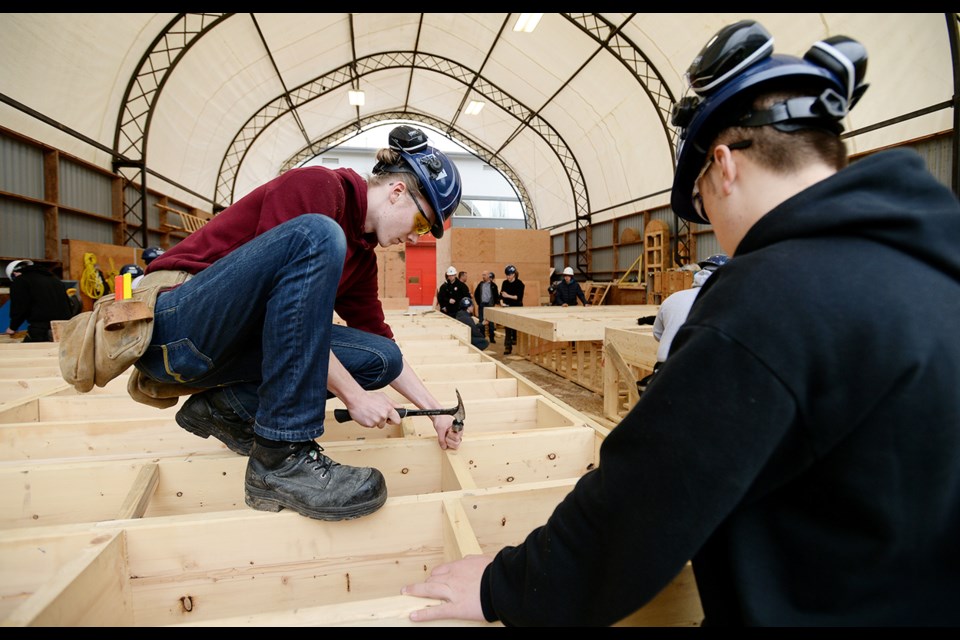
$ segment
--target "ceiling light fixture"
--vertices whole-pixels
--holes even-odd
[[[534,31],[543,15],[542,13],[521,13],[513,29],[515,31],[530,32]]]
[[[465,115],[476,115],[480,113],[486,103],[474,100],[471,100],[465,110]]]
[[[355,106],[363,106],[365,103],[365,93],[360,90],[350,90],[348,93],[350,105]]]

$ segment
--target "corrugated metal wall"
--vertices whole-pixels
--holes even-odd
[[[45,260],[45,232],[44,152],[42,148],[14,137],[0,135],[0,190],[17,197],[0,197],[0,259],[21,258]],[[58,165],[59,209],[58,227],[59,240],[69,239],[108,244],[114,244],[113,193],[114,176],[61,154]],[[159,211],[155,205],[162,198],[160,194],[148,192],[146,214],[149,228],[159,228]],[[128,185],[123,193],[127,203],[136,203],[141,196],[136,187]],[[162,235],[152,230],[148,236],[148,245],[162,245]],[[169,236],[168,247],[177,244],[179,237]],[[185,206],[171,200],[171,206],[188,211]],[[136,246],[140,237],[136,235],[129,245]],[[170,222],[176,224],[181,222],[172,215]],[[62,259],[61,251],[53,259]]]
[[[632,244],[620,245],[621,238],[617,238],[617,261],[613,265],[613,251],[607,248],[612,242],[612,221],[605,221],[592,226],[592,245],[593,273],[596,280],[613,280],[622,276],[642,252],[642,244]],[[952,189],[953,171],[953,135],[948,132],[941,136],[903,145],[916,151],[924,160],[929,171],[946,187]],[[712,255],[724,253],[710,227],[705,225],[693,225],[695,238],[694,261],[698,262]],[[564,237],[568,238],[566,246],[568,252],[573,253],[576,249],[574,234],[568,231],[552,237],[553,266],[559,270],[563,268],[562,259],[558,254],[564,251]],[[676,217],[669,205],[650,210],[650,219],[663,221],[670,230],[672,241],[677,237]],[[618,226],[621,233],[627,228],[633,228],[643,237],[643,216],[642,211],[618,218]]]
[[[44,255],[44,227],[42,206],[3,198],[0,203],[0,256],[8,258],[27,258],[42,259]],[[41,150],[14,139],[0,136],[0,191],[19,194],[34,199],[43,200],[43,156]]]
[[[67,158],[61,157],[59,164],[59,175],[60,203],[64,206],[102,215],[107,218],[111,218],[112,210],[112,196],[111,191],[112,179],[97,172],[93,172],[87,167],[81,166]]]
[[[60,240],[67,238],[108,244],[113,242],[112,203],[112,179],[101,172],[62,156],[59,165],[60,205],[103,216],[103,220],[61,210],[59,222]],[[8,198],[0,198],[0,257],[44,259],[44,226],[43,205]],[[8,136],[0,136],[0,191],[35,200],[44,200],[44,181],[43,153],[40,148]],[[640,254],[643,245],[619,245],[621,238],[613,238],[614,220],[597,223],[591,228],[593,269],[596,279],[613,279],[627,270]],[[953,136],[947,134],[907,145],[922,156],[932,174],[945,186],[952,188],[953,162]],[[551,237],[552,265],[558,272],[574,260],[564,256],[576,252],[576,231],[566,231]],[[698,261],[721,251],[710,227],[697,227],[694,260]],[[676,236],[676,219],[669,205],[649,211],[651,219],[663,221],[671,231],[672,238]],[[637,212],[618,219],[617,225],[621,232],[627,228],[634,228],[643,238],[643,213]],[[159,228],[159,211],[155,205],[161,197],[153,192],[147,194],[147,227]],[[139,191],[128,186],[124,194],[126,201],[131,204],[139,200]],[[147,244],[161,245],[161,235],[150,231]],[[618,245],[615,262],[613,245]]]

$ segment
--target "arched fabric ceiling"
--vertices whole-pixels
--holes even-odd
[[[358,123],[351,123],[321,139],[315,140],[307,147],[299,151],[280,166],[281,173],[320,153],[333,147],[344,140],[348,133],[355,130],[358,125],[361,129],[375,123],[409,120],[417,121],[441,129],[446,125],[425,114],[420,114],[409,111],[372,114],[364,118]],[[528,227],[535,228],[537,227],[530,198],[522,180],[510,167],[502,162],[495,154],[485,149],[480,141],[475,140],[460,132],[457,138],[469,144],[472,149],[477,150],[477,156],[496,168],[508,178],[516,188],[527,218]]]
[[[412,51],[383,53],[351,62],[291,91],[286,91],[253,114],[233,140],[221,166],[213,202],[218,205],[234,201],[236,169],[261,130],[286,113],[293,114],[310,150],[316,148],[296,113],[298,106],[327,92],[358,84],[358,80],[383,68],[398,67],[418,67],[446,74],[462,82],[487,100],[495,103],[520,121],[519,126],[532,128],[540,134],[555,152],[566,171],[574,196],[578,246],[578,267],[585,272],[587,244],[584,225],[590,222],[589,199],[579,166],[558,132],[530,108],[523,105],[474,71],[466,69],[448,59]],[[118,125],[115,149],[126,157],[139,146],[144,157],[151,110],[168,73],[176,66],[176,62],[196,41],[232,14],[183,14],[172,21],[154,42],[154,48],[146,54],[128,88]],[[631,69],[643,88],[655,101],[673,157],[672,130],[666,126],[666,114],[673,99],[662,79],[643,54],[619,32],[619,27],[594,14],[563,14],[566,19],[578,26]],[[507,174],[514,180],[517,174],[501,159],[496,151],[485,149],[484,157],[494,166],[508,167]],[[529,197],[521,197],[527,225],[536,228],[536,215]],[[458,131],[452,122],[441,126],[449,133]],[[466,100],[466,92],[457,111],[458,117]],[[651,79],[656,81],[652,92],[646,85]],[[521,181],[517,187],[527,195]],[[121,139],[129,143],[121,149]],[[146,103],[149,109],[136,109]],[[131,166],[128,162],[114,167]],[[501,26],[501,34],[506,25],[506,19]],[[620,53],[627,52],[626,60]]]
[[[817,39],[842,33],[860,39],[871,53],[867,78],[872,86],[847,122],[848,146],[856,153],[952,130],[956,114],[956,14],[628,14],[546,14],[533,34],[511,31],[517,14],[378,14],[17,14],[0,19],[0,124],[104,167],[143,172],[157,189],[208,210],[228,196],[235,199],[274,176],[302,152],[327,147],[337,136],[389,116],[418,118],[470,146],[512,178],[537,227],[567,229],[666,204],[673,172],[674,132],[667,124],[670,105],[684,92],[683,71],[710,34],[723,25],[742,18],[758,19],[776,36],[776,51],[800,55]],[[366,90],[367,104],[359,109],[346,104],[347,89]],[[338,84],[308,96],[297,91],[325,77]],[[476,98],[488,103],[478,116],[463,115],[465,104]]]

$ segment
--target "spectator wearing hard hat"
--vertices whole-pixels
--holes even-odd
[[[13,335],[24,322],[28,322],[27,335],[22,342],[53,342],[51,321],[66,320],[73,316],[73,308],[63,282],[47,269],[28,260],[14,260],[6,266],[6,274],[10,282],[10,324],[5,334]]]
[[[584,293],[579,283],[574,277],[574,273],[572,267],[566,266],[562,273],[562,280],[554,285],[555,295],[553,306],[559,306],[566,307],[571,305],[576,307],[578,299],[584,306],[588,306]]]
[[[694,275],[692,288],[678,291],[668,296],[660,306],[653,325],[652,334],[659,343],[657,355],[658,364],[664,362],[668,356],[673,338],[686,319],[701,287],[713,272],[728,261],[728,257],[723,254],[717,254],[699,263],[700,269]]]
[[[506,278],[501,284],[500,291],[501,305],[508,307],[522,307],[525,289],[525,285],[519,276],[518,270],[512,263],[506,266],[504,271]],[[517,342],[517,333],[516,329],[509,327],[505,327],[504,355],[510,355],[512,352],[512,348]]]
[[[453,266],[449,266],[445,275],[445,282],[438,288],[437,295],[437,303],[441,311],[452,318],[455,318],[458,310],[459,301],[465,297],[470,297],[469,287],[458,278],[458,270]]]
[[[488,349],[489,343],[484,334],[484,326],[487,321],[479,321],[473,314],[474,304],[471,298],[463,297],[458,305],[458,310],[455,317],[460,322],[470,327],[471,333],[471,344],[478,349],[483,350]]]

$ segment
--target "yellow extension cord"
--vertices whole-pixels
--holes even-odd
[[[79,284],[82,292],[91,299],[97,299],[103,296],[105,292],[105,284],[98,271],[97,266],[97,259],[95,254],[87,252],[84,255],[84,267]]]

